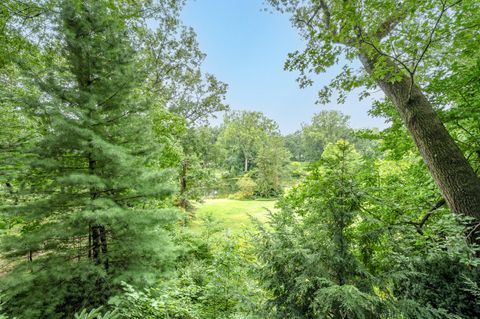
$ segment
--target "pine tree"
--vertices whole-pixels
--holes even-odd
[[[445,303],[438,303],[437,296],[445,297],[449,294],[462,299],[471,299],[474,294],[458,290],[462,278],[477,278],[475,273],[464,276],[447,275],[452,286],[446,289],[440,285],[431,285],[439,278],[444,281],[447,267],[441,270],[432,270],[432,264],[455,266],[458,273],[467,274],[462,264],[452,262],[443,247],[465,247],[464,238],[460,236],[462,243],[443,243],[438,246],[432,242],[425,244],[430,248],[407,254],[408,249],[417,250],[421,240],[415,237],[409,242],[408,228],[395,228],[402,224],[399,217],[393,224],[380,222],[377,216],[386,217],[389,213],[372,213],[369,208],[386,205],[382,200],[377,206],[372,201],[373,189],[378,189],[372,169],[349,142],[341,140],[334,144],[328,144],[319,162],[313,163],[305,180],[286,194],[280,201],[281,210],[272,214],[269,228],[260,226],[261,231],[255,243],[261,266],[257,271],[262,283],[271,295],[267,308],[274,318],[417,318],[454,318],[474,309],[462,309],[468,303],[455,301],[460,307],[446,310]],[[381,247],[387,241],[387,245],[404,246],[401,254]],[[397,261],[406,260],[399,267],[388,260]],[[415,254],[420,255],[418,264],[414,265]],[[392,211],[392,205],[380,208]],[[450,234],[458,233],[458,229],[451,229]],[[371,266],[376,263],[381,264],[376,268]],[[398,289],[394,294],[392,287]],[[423,267],[428,267],[427,273]]]
[[[327,145],[320,161],[312,165],[307,180],[296,187],[281,201],[281,211],[272,216],[271,224],[273,231],[265,230],[260,238],[259,253],[260,259],[265,265],[260,273],[266,286],[272,293],[272,302],[269,309],[279,318],[374,318],[375,311],[379,311],[379,298],[372,294],[372,286],[353,253],[352,232],[352,225],[358,216],[360,195],[359,182],[356,176],[362,167],[359,155],[350,143],[343,140]]]
[[[3,248],[15,269],[2,279],[1,293],[5,294],[7,314],[23,318],[65,318],[85,307],[95,307],[105,304],[109,297],[119,292],[121,280],[140,287],[156,280],[169,268],[174,256],[174,248],[169,239],[167,227],[175,220],[175,212],[170,209],[159,209],[166,205],[161,200],[171,193],[168,171],[156,169],[155,158],[160,148],[155,141],[148,115],[152,108],[148,98],[138,93],[144,74],[137,62],[137,54],[131,43],[127,18],[132,16],[128,2],[114,7],[110,1],[63,0],[59,6],[55,22],[59,40],[52,43],[46,50],[60,52],[51,59],[47,74],[30,74],[30,78],[41,92],[40,99],[26,102],[30,116],[39,118],[47,126],[40,141],[31,152],[35,155],[30,164],[30,174],[35,177],[23,186],[25,205],[10,207],[7,212],[21,217],[22,221],[17,232],[2,239]]]

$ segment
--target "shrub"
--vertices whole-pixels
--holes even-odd
[[[251,177],[245,175],[241,177],[240,177],[237,182],[238,191],[235,195],[237,199],[247,199],[252,198],[257,187],[257,185],[251,178]]]

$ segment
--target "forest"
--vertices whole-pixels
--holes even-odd
[[[182,20],[183,0],[1,0],[0,13],[0,319],[70,318],[83,319],[161,318],[190,319],[265,319],[480,318],[480,0],[261,0],[268,14],[286,16],[303,44],[285,58],[284,71],[295,74],[298,89],[316,87],[319,106],[314,116],[293,133],[284,133],[277,122],[260,110],[238,109],[226,102],[229,84],[204,70],[205,54],[195,30]],[[386,120],[386,128],[354,128],[346,112],[325,109],[320,105],[335,101],[349,109],[347,95],[358,92],[357,99],[372,99],[368,115]],[[340,71],[323,88],[315,81],[334,66]]]

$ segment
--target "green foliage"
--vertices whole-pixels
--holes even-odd
[[[244,112],[231,112],[225,117],[223,126],[221,127],[218,140],[218,144],[224,151],[225,162],[222,166],[231,173],[227,175],[227,178],[235,178],[240,175],[246,173],[253,178],[257,186],[254,191],[257,196],[264,197],[278,196],[282,192],[287,175],[286,168],[290,155],[285,147],[285,142],[279,132],[277,123],[269,119],[259,112]],[[239,190],[237,198],[251,198],[253,194],[248,190],[242,190],[245,188],[250,188],[254,184],[247,185],[243,178],[240,178],[237,183]]]
[[[175,277],[157,287],[140,292],[127,285],[124,294],[111,301],[120,312],[122,318],[172,318],[195,319],[238,318],[257,318],[258,308],[257,304],[260,292],[248,272],[248,261],[237,238],[211,236],[216,230],[207,225],[202,234],[194,236],[191,232],[180,232],[177,239],[184,249],[179,257],[179,261]]]
[[[42,124],[41,135],[29,149],[28,171],[24,171],[18,193],[19,199],[4,209],[7,214],[18,219],[17,224],[2,237],[2,252],[15,268],[2,278],[1,292],[5,295],[7,314],[23,318],[58,318],[69,317],[82,308],[91,308],[104,305],[109,297],[120,291],[120,281],[127,281],[140,287],[153,283],[172,266],[175,253],[168,231],[176,221],[176,211],[162,208],[162,203],[171,193],[170,172],[159,168],[154,157],[162,152],[150,122],[145,116],[151,109],[151,101],[139,94],[139,88],[145,76],[138,62],[138,56],[129,37],[128,19],[137,15],[137,4],[115,7],[111,7],[108,1],[86,1],[67,0],[57,3],[51,22],[56,26],[55,35],[45,46],[44,63],[50,63],[48,72],[34,68],[24,69],[17,85],[27,89],[33,87],[42,94],[27,94],[19,96],[22,115],[29,119],[35,119]],[[123,10],[131,10],[126,17]]]
[[[367,179],[369,188],[366,202],[362,205],[366,218],[363,225],[359,225],[361,251],[359,255],[362,261],[371,272],[380,274],[393,285],[392,292],[401,302],[398,306],[406,316],[413,316],[410,311],[421,311],[411,309],[412,301],[430,308],[449,317],[457,317],[468,318],[478,316],[475,295],[465,290],[467,280],[478,280],[478,260],[475,256],[475,247],[469,247],[465,240],[465,231],[464,221],[457,219],[447,210],[437,206],[439,195],[430,176],[418,157],[407,153],[402,160],[387,160],[377,161],[375,171],[375,180]]]
[[[237,180],[236,184],[238,188],[238,192],[234,195],[239,199],[251,199],[253,196],[257,187],[257,183],[254,182],[252,178],[247,175],[244,175]]]
[[[218,192],[219,188],[218,184],[221,177],[219,173],[223,155],[222,150],[216,142],[218,135],[218,130],[207,126],[199,126],[187,130],[186,134],[182,136],[181,141],[183,148],[183,162],[179,165],[180,178],[184,181],[181,189],[180,200],[184,200],[188,201],[193,200],[200,201],[205,197],[214,195]]]
[[[411,202],[425,202],[436,194],[427,184],[431,182],[425,169],[414,162],[405,162],[397,169],[391,161],[378,161],[379,169],[364,161],[349,143],[340,140],[336,145],[328,145],[319,162],[311,166],[310,171],[304,182],[293,188],[280,203],[281,210],[271,216],[270,227],[261,227],[257,239],[257,253],[261,262],[258,271],[262,284],[272,294],[267,307],[273,317],[284,318],[346,318],[468,318],[477,316],[475,291],[465,290],[466,282],[477,282],[478,263],[474,250],[465,243],[464,228],[451,214],[441,211],[425,224],[420,225],[417,221],[422,212],[411,206]],[[418,186],[422,178],[426,181],[420,193]]]
[[[169,168],[179,165],[183,155],[182,145],[179,140],[185,135],[187,130],[185,120],[181,117],[168,111],[161,105],[157,105],[150,110],[149,118],[151,127],[152,127],[153,138],[161,144],[162,148],[157,158],[153,160],[156,167]]]
[[[353,225],[358,218],[360,196],[358,176],[361,168],[360,156],[348,142],[340,141],[335,144],[329,144],[322,156],[321,162],[312,167],[306,181],[289,192],[281,203],[281,211],[273,215],[270,224],[273,230],[263,229],[259,238],[261,244],[258,253],[263,265],[261,271],[262,281],[272,294],[271,302],[269,308],[273,316],[280,318],[314,318],[318,317],[351,318],[368,318],[383,312],[384,303],[379,296],[375,294],[371,277],[354,257],[354,240]]]
[[[102,315],[101,308],[97,308],[88,312],[86,311],[88,310],[84,309],[79,313],[75,314],[74,317],[76,319],[118,319],[118,315],[115,311],[111,312],[106,312]]]
[[[348,318],[480,318],[478,247],[465,241],[471,221],[450,214],[391,101],[376,101],[370,114],[387,118],[392,125],[383,131],[369,130],[355,131],[348,126],[349,117],[335,111],[321,111],[299,131],[282,138],[277,123],[258,112],[228,112],[220,129],[207,126],[216,113],[229,110],[225,100],[227,85],[201,70],[205,55],[200,50],[194,31],[180,23],[180,11],[185,1],[77,0],[3,1],[0,5],[0,201],[0,295],[0,318],[176,318],[181,319]],[[327,102],[336,89],[339,103],[353,87],[374,88],[378,79],[396,82],[403,71],[425,88],[426,93],[474,169],[480,168],[479,87],[480,68],[478,22],[480,7],[478,1],[415,1],[411,0],[321,1],[269,0],[273,6],[292,14],[294,24],[308,41],[304,51],[290,54],[285,69],[300,71],[300,86],[313,85],[312,77],[341,61],[380,54],[370,75],[347,66],[319,95],[320,102]],[[292,186],[279,201],[279,211],[273,209],[274,201],[223,200],[205,201],[188,227],[180,226],[174,202],[185,208],[223,191],[241,199],[282,195],[287,182]],[[257,217],[260,231],[252,238],[236,236],[253,224],[249,216]],[[271,215],[270,224],[264,225],[268,209]],[[155,21],[155,31],[147,21]]]
[[[227,165],[226,169],[238,175],[243,172],[247,172],[256,166],[255,161],[262,144],[265,140],[273,136],[279,136],[278,124],[273,121],[260,112],[233,111],[225,115],[223,125],[221,129],[218,142],[225,148],[227,154],[226,159]]]
[[[163,318],[195,319],[199,318],[196,312],[195,306],[183,292],[174,293],[171,295],[166,292],[157,290],[152,288],[144,291],[137,291],[132,286],[126,285],[124,289],[124,294],[111,300],[111,302],[115,308],[120,310],[120,318],[144,319]]]
[[[146,81],[141,89],[152,99],[156,101],[160,106],[152,120],[158,129],[159,137],[168,140],[165,147],[167,154],[173,160],[169,163],[178,168],[178,174],[180,193],[175,201],[177,205],[185,209],[191,210],[191,201],[200,199],[211,191],[210,186],[216,178],[211,166],[220,159],[210,156],[214,153],[211,138],[216,139],[217,132],[206,126],[211,118],[215,117],[217,113],[228,110],[228,106],[224,102],[227,85],[219,81],[212,75],[202,73],[201,66],[205,56],[199,48],[195,32],[190,28],[183,25],[179,18],[179,11],[184,1],[159,2],[163,7],[161,12],[168,11],[159,20],[159,25],[155,31],[143,27],[138,39],[142,44],[142,62],[147,73]],[[157,115],[175,115],[170,127],[162,127],[163,119]],[[166,156],[161,156],[162,162]]]
[[[454,58],[443,56],[441,62],[448,67],[444,69],[438,70],[429,76],[426,90],[434,97],[435,104],[439,106],[440,115],[450,133],[457,142],[476,172],[480,166],[480,158],[478,153],[480,132],[478,127],[479,109],[479,102],[480,91],[478,85],[480,73],[480,56],[478,50],[475,49],[480,40],[479,35],[465,30],[465,32],[455,32],[453,40],[456,46],[463,49],[454,52],[459,55]],[[471,11],[463,13],[461,23],[469,25],[475,25],[478,20],[478,4],[466,3]]]
[[[414,261],[414,266],[418,273],[410,275],[407,280],[399,282],[396,286],[394,293],[398,295],[438,309],[444,309],[450,313],[459,315],[462,318],[476,318],[480,312],[478,289],[475,285],[480,281],[480,274],[477,265],[473,267],[461,261],[458,257],[437,255],[431,255],[424,259]],[[441,289],[431,289],[431,287],[441,287]],[[473,285],[471,289],[469,289],[469,283]]]
[[[256,172],[256,182],[257,186],[256,191],[261,197],[274,197],[279,195],[283,190],[286,173],[287,165],[290,155],[284,146],[283,139],[279,137],[271,137],[264,142],[258,154],[256,161],[257,165]]]
[[[353,143],[362,155],[370,155],[375,154],[376,142],[366,138],[349,127],[349,121],[350,117],[345,115],[338,111],[332,110],[324,110],[314,115],[310,123],[302,125],[302,129],[285,137],[286,146],[293,156],[292,159],[298,161],[315,161],[319,160],[326,146],[330,143],[336,143],[338,140],[343,139]]]
[[[3,313],[4,303],[2,299],[2,296],[0,296],[0,319],[8,319],[10,318]]]
[[[300,162],[296,162],[294,161],[289,163],[289,171],[291,172],[292,178],[296,181],[297,181],[303,180],[303,176],[304,178],[307,174],[307,170],[306,169],[308,165],[308,163]]]
[[[451,1],[443,2],[425,1],[420,4],[415,1],[367,1],[358,6],[352,1],[328,1],[330,20],[328,24],[322,23],[324,12],[320,12],[309,26],[300,22],[295,25],[304,31],[310,41],[305,51],[292,54],[288,67],[294,69],[299,68],[304,76],[308,78],[310,73],[323,72],[330,66],[339,62],[338,57],[343,55],[352,60],[360,53],[370,55],[381,51],[381,56],[371,77],[347,65],[343,67],[340,75],[332,81],[328,87],[321,91],[321,100],[327,100],[334,89],[341,91],[339,99],[344,101],[344,93],[355,87],[366,85],[371,88],[376,80],[389,75],[389,81],[395,81],[399,72],[413,72],[420,83],[432,69],[442,70],[446,64],[438,63],[437,54],[446,59],[450,59],[460,52],[456,50],[458,43],[453,44],[457,35],[472,33],[472,31],[461,31],[465,25],[471,25],[468,17],[464,19],[459,17],[474,15],[478,7],[472,0],[458,3]],[[315,6],[313,2],[308,1],[295,8],[294,15],[301,21],[313,11]],[[275,5],[286,5],[292,8],[293,1],[270,1]],[[393,70],[391,65],[385,65],[388,58],[399,68]],[[440,13],[446,6],[447,12]]]
[[[290,153],[291,155],[291,160],[296,161],[300,162],[304,160],[305,156],[305,149],[303,144],[302,137],[303,137],[301,131],[296,131],[296,132],[289,134],[287,134],[284,138],[285,142],[285,146]]]
[[[349,117],[337,111],[332,110],[330,111],[322,111],[314,115],[312,119],[311,124],[303,126],[302,130],[304,147],[305,147],[305,160],[310,161],[315,161],[319,159],[325,148],[330,143],[335,143],[342,138],[346,140],[352,137],[352,130],[348,125]]]
[[[216,113],[228,110],[228,106],[224,101],[227,88],[227,84],[223,83],[210,74],[203,74],[201,68],[205,55],[200,49],[194,30],[184,25],[180,20],[180,10],[186,1],[153,1],[148,3],[156,9],[151,18],[155,18],[158,25],[156,29],[152,30],[143,26],[138,31],[137,39],[142,45],[142,63],[149,74],[142,88],[147,94],[156,99],[171,112],[180,116],[190,128],[207,124],[211,118],[215,118]]]

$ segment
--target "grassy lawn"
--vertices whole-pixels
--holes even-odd
[[[229,230],[236,233],[240,232],[247,227],[251,225],[251,221],[249,215],[254,217],[261,221],[267,220],[268,212],[266,209],[273,211],[276,200],[242,200],[220,199],[210,199],[198,205],[194,213],[196,217],[195,221],[192,226],[194,229],[202,226],[202,217],[210,216],[219,221],[221,226],[226,230]]]

